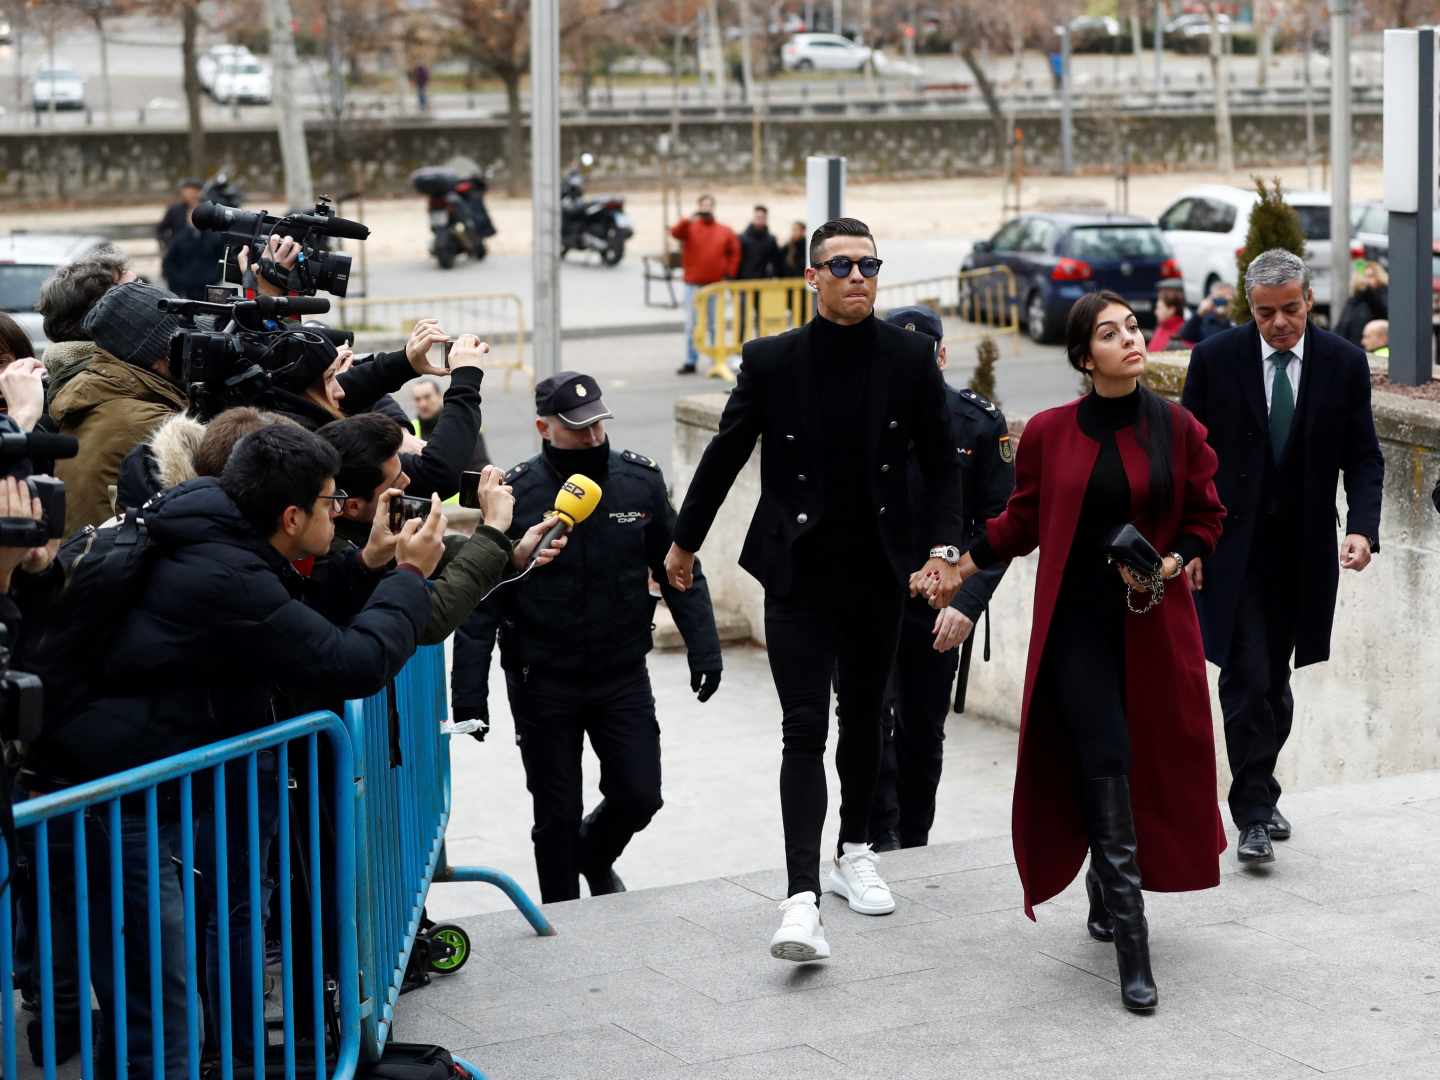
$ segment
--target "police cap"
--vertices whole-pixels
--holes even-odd
[[[581,429],[613,416],[602,400],[600,385],[592,376],[570,371],[562,371],[541,381],[535,387],[536,415],[541,416],[555,415],[567,428]]]

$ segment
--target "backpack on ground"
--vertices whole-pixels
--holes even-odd
[[[356,1071],[357,1080],[468,1080],[470,1073],[457,1064],[449,1051],[438,1045],[392,1043],[387,1045],[379,1061],[360,1065]]]

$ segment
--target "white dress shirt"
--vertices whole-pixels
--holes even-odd
[[[1273,399],[1275,367],[1270,361],[1270,356],[1279,351],[1261,336],[1262,381],[1264,386],[1267,414],[1268,415]],[[1285,369],[1292,388],[1292,402],[1298,404],[1301,373],[1305,341],[1304,334],[1291,351],[1292,357]]]

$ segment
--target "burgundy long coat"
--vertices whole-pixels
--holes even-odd
[[[1039,547],[1039,561],[1025,683],[1011,834],[1029,918],[1034,906],[1063,891],[1074,878],[1089,847],[1076,781],[1077,764],[1067,731],[1036,682],[1082,502],[1101,445],[1080,430],[1077,402],[1040,413],[1027,424],[1017,455],[1016,487],[1004,513],[987,524],[988,540],[1000,558],[1020,557]],[[1126,707],[1132,758],[1130,781],[1142,882],[1148,890],[1184,892],[1219,884],[1218,854],[1227,846],[1216,797],[1215,751],[1203,643],[1187,578],[1170,580],[1162,603],[1145,615],[1126,614]],[[1180,532],[1194,534],[1213,551],[1225,513],[1212,482],[1218,464],[1203,427],[1186,409],[1172,405],[1172,456],[1175,497],[1168,513],[1158,518],[1147,511],[1150,460],[1130,427],[1115,435],[1132,491],[1133,520],[1158,551],[1170,552]]]

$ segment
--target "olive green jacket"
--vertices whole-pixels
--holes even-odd
[[[445,551],[435,573],[430,579],[430,617],[418,643],[424,645],[439,643],[449,637],[470,615],[490,591],[509,574],[513,547],[509,538],[494,528],[481,525],[470,538],[452,534],[444,537]],[[332,555],[344,555],[354,548],[363,548],[368,539],[370,528],[368,524],[342,518],[336,520],[335,538],[331,550]]]

